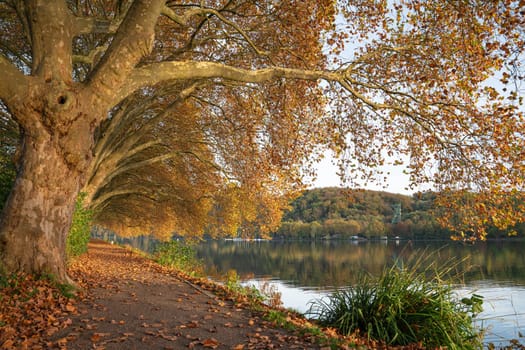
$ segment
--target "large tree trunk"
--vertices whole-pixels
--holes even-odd
[[[26,75],[4,55],[0,54],[0,98],[24,132],[21,164],[14,187],[4,209],[0,223],[0,269],[8,272],[51,273],[60,281],[68,281],[65,266],[65,241],[70,228],[76,196],[84,184],[86,171],[92,159],[94,129],[107,117],[108,111],[123,98],[139,87],[129,82],[130,76],[142,58],[150,53],[154,42],[156,22],[165,4],[165,0],[150,0],[132,1],[123,18],[115,19],[114,23],[107,23],[99,18],[74,15],[65,0],[32,0],[21,2],[17,14],[24,22],[25,35],[31,48],[30,75]],[[94,65],[84,82],[74,81],[73,63],[75,59],[72,46],[75,38],[82,34],[100,33],[100,29],[113,36],[99,61],[90,62]],[[115,24],[119,30],[110,29]]]
[[[38,131],[23,136],[21,165],[12,191],[5,206],[0,223],[0,268],[7,272],[23,272],[39,274],[52,274],[57,280],[65,282],[69,280],[66,273],[66,256],[65,243],[71,224],[76,198],[83,182],[83,169],[90,159],[88,146],[71,128],[67,134],[49,133],[45,128],[37,128]],[[84,127],[82,131],[86,134],[90,132],[89,127]]]

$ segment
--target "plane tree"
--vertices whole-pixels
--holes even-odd
[[[203,99],[210,94],[201,82],[184,88],[179,85],[142,91],[128,98],[101,126],[94,150],[94,158],[88,171],[88,179],[82,191],[86,193],[85,203],[94,213],[94,223],[126,236],[141,234],[152,234],[160,238],[169,238],[172,234],[198,236],[205,232],[215,235],[237,235],[241,229],[244,235],[256,233],[266,234],[280,223],[281,210],[296,191],[296,182],[293,178],[282,179],[279,186],[261,186],[260,183],[278,183],[278,177],[293,176],[294,172],[282,172],[280,159],[285,157],[290,163],[294,157],[286,155],[293,150],[292,144],[285,149],[279,149],[279,143],[259,140],[255,133],[251,136],[245,133],[257,127],[259,133],[272,134],[271,130],[263,130],[264,125],[255,120],[238,120],[235,128],[230,124],[233,120],[213,113],[208,108],[216,105]],[[241,167],[235,162],[242,157],[248,146],[251,158]],[[165,89],[180,92],[171,96]],[[193,100],[198,101],[202,108],[197,108]]]
[[[391,158],[401,162],[409,158],[408,171],[413,186],[429,182],[444,194],[474,193],[473,207],[478,216],[464,233],[482,236],[475,228],[485,220],[496,219],[508,225],[523,216],[523,205],[508,211],[504,199],[519,197],[523,189],[524,129],[519,87],[523,49],[523,1],[373,1],[255,1],[241,0],[175,1],[157,0],[87,1],[4,0],[0,2],[0,72],[0,98],[19,130],[17,179],[3,210],[0,232],[0,253],[3,270],[54,273],[59,280],[66,280],[64,248],[76,197],[84,186],[93,205],[100,205],[100,221],[127,226],[157,226],[164,231],[174,226],[189,232],[192,218],[201,222],[210,213],[233,230],[242,221],[257,224],[256,218],[267,209],[268,219],[282,207],[281,197],[294,191],[322,149],[331,149],[341,160],[342,176],[352,184],[382,175],[374,170]],[[508,91],[494,89],[486,79],[499,74],[494,83],[508,85]],[[167,199],[169,211],[158,210]],[[146,197],[142,210],[134,204]]]

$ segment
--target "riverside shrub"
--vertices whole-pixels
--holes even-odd
[[[153,255],[155,261],[159,264],[173,268],[192,274],[199,274],[202,270],[202,262],[197,258],[195,249],[192,245],[185,242],[172,240],[172,241],[161,243],[156,249]]]
[[[71,228],[66,241],[66,252],[69,260],[82,254],[87,251],[87,245],[89,241],[92,221],[93,217],[93,211],[84,207],[84,202],[86,195],[85,193],[80,193],[77,199],[73,216]]]
[[[358,333],[372,340],[385,342],[390,345],[405,345],[420,343],[429,348],[441,347],[445,346],[449,349],[481,349],[482,332],[473,325],[473,317],[482,310],[482,297],[475,294],[468,298],[459,299],[454,292],[451,281],[445,278],[452,270],[452,265],[444,266],[438,272],[433,264],[419,273],[415,267],[425,265],[421,260],[415,263],[413,268],[407,268],[397,263],[393,267],[385,269],[380,276],[374,277],[363,273],[354,287],[337,291],[327,298],[316,300],[311,303],[308,314],[318,319],[321,325],[337,328],[344,335]]]

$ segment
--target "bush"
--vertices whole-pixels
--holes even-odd
[[[3,210],[6,201],[13,186],[16,176],[16,168],[14,163],[12,159],[12,154],[5,145],[0,148],[0,210]]]
[[[170,241],[161,244],[157,247],[153,255],[155,261],[162,265],[167,266],[192,274],[196,274],[202,272],[202,263],[196,256],[196,252],[193,246],[190,244],[179,241]]]
[[[445,346],[449,349],[474,349],[481,348],[481,333],[473,324],[473,317],[482,310],[482,297],[477,295],[459,300],[453,291],[451,281],[446,282],[443,277],[452,271],[452,267],[460,264],[453,264],[443,267],[440,272],[435,270],[432,264],[422,272],[418,272],[415,267],[408,269],[397,265],[386,270],[377,278],[362,273],[355,287],[335,292],[327,298],[314,301],[310,304],[309,314],[317,318],[321,325],[335,327],[346,336],[355,333],[368,337],[368,339],[385,342],[390,345],[404,345],[421,343],[428,348]],[[416,261],[415,266],[425,265],[420,261]]]
[[[87,251],[87,245],[89,241],[93,215],[92,210],[84,208],[84,202],[86,195],[85,193],[80,193],[77,199],[73,216],[71,228],[66,241],[66,250],[68,259],[71,259],[80,255]]]

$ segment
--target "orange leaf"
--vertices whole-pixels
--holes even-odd
[[[2,345],[3,350],[4,349],[8,349],[13,348],[14,342],[12,339],[10,339],[6,340]]]
[[[219,341],[214,338],[210,338],[205,340],[201,343],[204,347],[211,348],[215,349],[216,348],[220,345]]]

